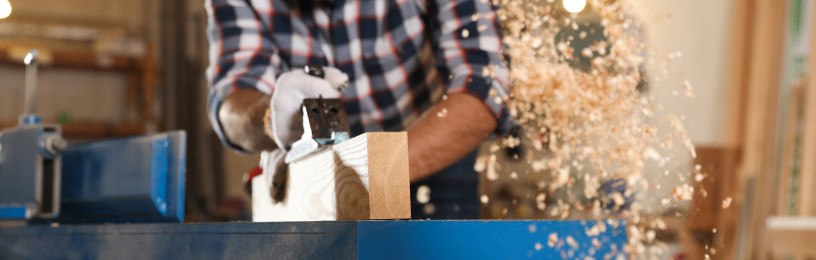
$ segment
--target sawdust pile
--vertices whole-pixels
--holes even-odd
[[[660,108],[648,94],[647,78],[644,72],[646,47],[638,21],[629,14],[626,1],[597,0],[589,2],[588,8],[592,8],[593,13],[580,19],[565,12],[557,0],[493,0],[499,7],[498,16],[503,27],[511,71],[512,91],[506,102],[516,123],[523,127],[523,135],[503,140],[503,148],[513,148],[519,145],[528,147],[517,157],[529,163],[531,171],[549,173],[549,180],[540,184],[541,193],[533,194],[540,210],[547,210],[553,217],[564,219],[576,211],[589,212],[587,215],[600,219],[612,216],[626,218],[630,224],[628,253],[635,255],[644,253],[643,243],[654,241],[654,231],[644,227],[656,225],[642,223],[640,206],[634,197],[653,186],[644,178],[645,174],[665,174],[645,172],[645,165],[651,161],[664,167],[671,158],[660,153],[674,146],[685,146],[694,158],[694,150],[679,117],[654,118]],[[476,168],[486,173],[488,179],[495,179],[502,169],[494,154],[480,158]],[[675,188],[663,201],[680,201],[692,199],[693,187],[685,185]],[[671,131],[660,133],[654,123],[663,120],[673,127]],[[604,189],[604,184],[617,179],[626,189]],[[687,96],[691,96],[691,87],[688,81],[677,85]],[[563,190],[569,195],[559,197],[552,206],[550,195]],[[495,147],[490,152],[497,153],[506,149]],[[482,203],[490,200],[483,196]]]

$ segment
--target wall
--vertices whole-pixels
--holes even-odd
[[[116,121],[126,117],[124,109],[124,94],[127,81],[125,76],[122,72],[84,70],[60,68],[41,67],[40,71],[36,110],[46,120],[54,120],[59,113],[67,113],[77,120],[102,121]],[[149,38],[148,28],[156,18],[154,0],[142,1],[120,0],[27,0],[23,1],[11,1],[13,12],[9,18],[1,21],[43,24],[78,25],[120,29],[127,37],[140,38]],[[24,76],[23,66],[1,66],[0,71],[0,78],[4,79],[0,84],[0,122],[14,122],[22,111]],[[7,39],[3,44],[9,44]]]
[[[36,98],[36,113],[42,116],[44,120],[55,120],[59,113],[69,113],[77,119],[87,120],[116,121],[125,116],[122,103],[126,83],[124,76],[117,73],[63,69],[41,68],[38,83],[38,94]],[[15,122],[18,116],[23,113],[24,99],[24,69],[20,67],[7,67],[0,67],[0,95],[0,121],[7,122]]]
[[[8,20],[27,20],[50,21],[78,23],[88,25],[97,25],[114,26],[126,28],[128,32],[135,34],[142,34],[144,31],[147,12],[151,7],[153,1],[135,0],[32,0],[16,1],[12,0],[13,11]]]
[[[681,0],[631,0],[635,15],[641,19],[647,33],[647,41],[650,47],[650,57],[659,62],[672,52],[681,52],[683,57],[670,63],[665,80],[652,80],[652,91],[657,103],[662,105],[665,110],[654,117],[659,119],[671,114],[685,117],[684,125],[689,137],[696,146],[721,144],[725,142],[725,120],[728,97],[726,96],[728,72],[731,10],[734,1]],[[662,173],[652,166],[649,178],[662,186],[653,197],[665,198],[672,188],[685,182],[676,176],[661,177]],[[688,172],[691,167],[689,152],[680,145],[676,145],[667,155],[673,156],[670,173]],[[680,89],[684,80],[688,80],[693,86],[694,98],[687,98]],[[661,77],[662,71],[654,63],[649,72],[653,78]],[[655,120],[659,127],[658,132],[666,132],[671,129],[665,121]],[[646,201],[649,208],[660,209],[659,201]]]
[[[685,115],[687,119],[686,127],[689,135],[694,143],[713,144],[724,142],[725,127],[726,93],[729,37],[732,1],[680,0],[655,1],[651,0],[632,0],[635,13],[645,25],[653,58],[659,59],[666,56],[669,52],[681,52],[683,57],[677,62],[670,65],[675,68],[669,72],[668,80],[653,82],[654,92],[668,113]],[[678,89],[684,79],[690,80],[694,88],[694,99],[676,98],[671,90]]]

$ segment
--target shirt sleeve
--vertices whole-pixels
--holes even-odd
[[[444,76],[447,89],[447,93],[468,93],[482,100],[493,113],[499,122],[499,132],[505,132],[511,123],[505,104],[508,98],[509,88],[509,69],[503,52],[502,35],[494,6],[488,0],[435,0],[435,10],[429,10],[435,15],[437,24],[433,25],[434,31],[433,40],[437,47],[437,65]]]
[[[225,137],[218,116],[218,112],[223,99],[229,94],[239,88],[255,89],[271,95],[277,71],[280,65],[280,60],[277,47],[268,33],[268,28],[263,22],[263,18],[250,4],[251,0],[205,0],[205,7],[208,17],[207,36],[210,44],[209,51],[209,66],[206,73],[209,83],[208,110],[209,118],[213,128],[220,139],[225,145],[233,149],[240,150],[238,146],[232,145]]]

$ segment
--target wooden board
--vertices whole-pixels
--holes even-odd
[[[770,217],[767,221],[768,234],[766,248],[775,259],[780,259],[784,256],[816,256],[816,247],[813,246],[813,241],[816,240],[816,218],[810,217]]]
[[[691,206],[685,223],[677,223],[678,237],[687,253],[686,255],[691,259],[703,259],[708,247],[712,247],[717,252],[717,256],[721,256],[726,253],[731,253],[738,214],[734,206],[723,207],[723,201],[728,200],[732,201],[736,196],[734,188],[736,180],[735,171],[736,158],[739,151],[726,145],[695,146],[697,154],[693,164],[701,165],[701,171],[706,177],[700,182],[694,182],[694,193]],[[714,243],[706,244],[700,242],[695,234],[713,234]],[[715,233],[711,233],[714,229],[719,230]]]
[[[736,226],[740,230],[725,232],[736,232],[737,241],[726,241],[725,248],[734,248],[737,254],[725,253],[724,259],[765,259],[766,251],[762,245],[765,234],[765,219],[775,211],[777,187],[776,148],[780,146],[776,141],[778,101],[782,70],[782,62],[788,3],[770,0],[752,0],[750,6],[745,10],[749,11],[749,35],[747,65],[748,73],[739,75],[744,79],[745,93],[731,93],[736,97],[746,94],[741,103],[745,110],[740,113],[745,118],[741,121],[742,140],[739,146],[741,154],[738,158],[736,196],[732,204],[741,215]]]
[[[731,177],[724,183],[732,188],[728,191],[734,195],[732,206],[728,212],[732,215],[718,218],[718,227],[720,235],[716,237],[718,249],[717,259],[735,259],[738,254],[737,228],[738,216],[737,212],[743,207],[745,198],[742,196],[745,182],[740,167],[742,154],[745,147],[745,141],[748,113],[749,78],[751,74],[751,66],[753,62],[754,36],[754,23],[756,8],[756,0],[732,1],[731,31],[729,30],[731,36],[729,54],[728,88],[727,93],[728,100],[725,148],[736,151],[731,166],[726,170]]]
[[[269,192],[269,180],[266,173],[252,180],[253,200],[253,222],[280,221],[349,220],[372,219],[410,219],[410,195],[408,163],[407,135],[404,131],[391,133],[367,133],[356,137],[335,146],[326,148],[290,164],[284,201],[273,204]]]
[[[800,109],[803,105],[803,81],[794,81],[788,96],[787,112],[783,115],[785,118],[784,132],[782,135],[782,154],[780,158],[779,185],[778,184],[777,195],[776,215],[785,215],[796,214],[791,209],[791,205],[799,202],[797,198],[792,197],[792,185],[798,182],[798,179],[792,179],[793,171],[797,168],[801,171],[801,167],[797,163],[801,165],[801,160],[796,159],[797,155],[796,151],[801,134]]]
[[[805,108],[803,117],[804,125],[802,146],[801,186],[799,194],[800,215],[805,216],[816,216],[816,199],[813,198],[816,193],[816,113],[816,80],[816,60],[812,54],[816,52],[816,26],[811,26],[810,37],[810,50],[811,56],[808,62],[808,77],[805,92]],[[816,15],[816,4],[810,3],[811,15]]]

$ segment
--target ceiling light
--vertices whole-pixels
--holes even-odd
[[[569,12],[575,14],[580,13],[585,8],[587,4],[587,0],[562,0],[563,7]]]
[[[10,16],[10,15],[12,11],[12,7],[9,1],[7,0],[0,0],[0,19],[4,19]]]

